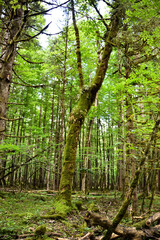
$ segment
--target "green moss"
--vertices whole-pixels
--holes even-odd
[[[54,204],[54,210],[56,214],[62,214],[60,215],[65,216],[70,213],[71,213],[72,209],[72,207],[67,205],[65,201],[61,200],[63,201],[56,201]]]
[[[44,240],[45,239],[46,227],[45,225],[41,225],[37,227],[34,234],[35,234],[35,235],[33,239],[38,240]]]
[[[43,215],[42,218],[47,219],[53,219],[57,220],[61,219],[65,219],[65,218],[68,214],[72,212],[72,206],[68,206],[65,201],[61,200],[58,201],[58,199],[54,202],[54,206],[53,209],[49,211],[47,215]]]
[[[82,204],[83,204],[82,201],[78,200],[74,202],[75,205],[78,210],[82,210],[83,209]]]
[[[42,216],[42,218],[47,219],[57,220],[61,219],[65,219],[65,216],[60,214],[54,214],[50,215],[46,215]]]
[[[42,226],[38,226],[35,231],[35,235],[44,235],[46,232],[46,226],[44,225],[40,225]]]
[[[150,215],[147,215],[144,220],[138,222],[134,224],[133,223],[133,227],[136,227],[136,229],[140,229],[146,227],[146,222],[149,216]]]
[[[88,206],[88,211],[99,212],[99,208],[97,206],[94,202],[91,202]]]

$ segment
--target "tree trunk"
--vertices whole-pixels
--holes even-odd
[[[146,221],[138,222],[139,226],[137,230],[135,226],[131,227],[123,226],[120,226],[120,225],[115,228],[113,233],[111,239],[119,239],[120,237],[123,239],[137,240],[146,239],[152,239],[150,238],[156,239],[160,239],[158,238],[160,235],[158,231],[160,229],[160,225],[152,226],[151,228],[151,225],[160,220],[160,212],[158,212],[153,215],[154,216],[149,217]],[[89,212],[87,216],[85,218],[86,224],[87,222],[88,227],[95,226],[100,226],[104,229],[102,230],[108,229],[112,227],[112,223],[109,219],[105,217],[95,213]],[[99,236],[99,238],[95,238],[94,233],[92,236],[92,239],[104,239],[103,236]]]
[[[94,120],[94,118],[92,118],[89,122],[88,131],[87,129],[86,145],[86,153],[84,159],[84,173],[82,179],[82,191],[86,194],[88,190],[87,179],[87,171],[89,167],[88,165],[89,161],[89,149],[91,145],[91,142],[92,128]]]
[[[19,3],[19,8],[15,9],[10,6],[9,10],[11,10],[5,14],[9,14],[8,19],[7,19],[3,37],[1,37],[1,43],[2,45],[0,63],[0,142],[2,142],[4,138],[4,134],[6,129],[6,121],[7,107],[10,88],[11,81],[12,77],[13,65],[15,57],[18,39],[22,31],[25,24],[27,17],[27,13],[25,17],[24,15],[23,6],[22,2]],[[3,157],[0,161],[0,176],[3,175],[3,166],[4,168]]]
[[[63,165],[61,178],[59,192],[59,198],[65,202],[70,205],[71,203],[71,198],[72,182],[75,169],[75,162],[77,147],[77,145],[82,124],[83,124],[86,116],[87,116],[88,112],[92,105],[95,100],[97,92],[100,88],[105,77],[105,74],[108,67],[109,58],[112,51],[112,40],[116,37],[119,26],[119,20],[122,14],[122,10],[119,6],[116,13],[111,18],[110,30],[107,37],[105,41],[105,45],[103,51],[102,59],[100,63],[97,68],[96,74],[94,79],[90,86],[83,86],[79,100],[77,105],[72,111],[69,120],[69,130],[67,135],[65,148],[64,151],[64,161]]]
[[[126,104],[127,110],[126,110],[127,128],[127,141],[126,160],[126,170],[127,168],[126,175],[126,192],[129,187],[131,172],[133,177],[135,175],[136,167],[135,156],[134,158],[135,152],[134,148],[135,146],[134,126],[134,114],[132,108],[132,96],[130,95],[128,95],[126,100]],[[133,193],[133,199],[132,210],[132,214],[135,215],[137,214],[138,204],[137,191],[136,187]],[[127,74],[129,74],[129,71],[125,70],[127,71]],[[127,77],[128,79],[128,76]]]

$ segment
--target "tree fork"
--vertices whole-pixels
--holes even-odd
[[[97,70],[93,81],[90,86],[83,86],[79,100],[77,105],[71,113],[69,120],[69,131],[67,135],[65,148],[64,149],[64,160],[61,177],[59,191],[59,200],[62,200],[66,205],[71,205],[71,201],[72,181],[75,169],[75,162],[77,147],[78,140],[81,127],[96,97],[96,95],[102,84],[108,67],[109,58],[112,51],[112,47],[113,47],[111,43],[116,36],[120,26],[120,19],[124,13],[118,6],[116,13],[112,15],[110,26],[110,31],[107,38],[105,40],[105,45],[103,51],[102,58],[99,65],[97,66]]]

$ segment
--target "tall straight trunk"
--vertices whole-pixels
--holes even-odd
[[[126,145],[127,143],[126,158],[126,171],[125,182],[126,192],[129,187],[129,186],[131,174],[132,171],[132,176],[134,176],[136,171],[135,151],[134,146],[135,148],[135,144],[134,125],[134,115],[132,103],[132,95],[128,94],[127,93],[126,102],[126,108],[127,106],[126,112],[126,116],[127,124],[126,128],[127,132],[127,138]],[[137,192],[137,188],[136,186],[133,192],[132,214],[132,215],[136,215],[138,210],[138,201]],[[128,61],[127,64],[125,66],[125,71],[126,73],[125,78],[128,79],[130,75],[131,70]],[[127,57],[128,50],[128,46],[126,43],[125,52],[125,53]]]
[[[134,176],[136,171],[135,153],[134,147],[135,145],[135,137],[133,131],[134,133],[134,120],[132,107],[131,102],[132,96],[128,95],[126,102],[127,110],[126,110],[127,128],[127,141],[126,160],[126,171],[125,182],[126,192],[129,187],[130,180],[131,174],[132,172],[132,176]],[[138,207],[137,188],[135,188],[133,194],[132,214],[133,215],[137,214]]]
[[[107,188],[109,191],[110,185],[110,134],[108,134],[108,138],[107,141],[108,139],[107,144]]]
[[[157,187],[157,191],[160,192],[160,169],[158,169],[158,180]],[[159,153],[159,155],[160,155],[160,154]]]
[[[102,135],[101,139],[102,143],[101,152],[102,158],[101,162],[102,160],[101,166],[102,164],[101,175],[101,190],[106,190],[106,165],[107,167],[106,156],[105,141],[105,132],[106,130],[104,125],[103,127],[103,125],[100,120],[101,132],[101,137]]]
[[[39,174],[38,179],[39,177],[38,182],[38,187],[41,189],[43,186],[43,169],[41,165],[43,164],[41,162],[39,169]],[[43,104],[43,97],[42,95],[40,108],[39,117],[39,128],[43,127],[42,126],[42,118]],[[41,146],[40,137],[37,141],[37,147],[40,148]]]
[[[97,190],[98,190],[99,182],[99,160],[98,162],[99,156],[99,140],[98,142],[99,136],[99,120],[97,117],[96,128],[96,148],[95,157],[96,155],[95,162],[94,170],[95,168],[94,173],[94,189]]]
[[[59,173],[62,173],[61,172],[62,168],[62,160],[64,144],[64,125],[65,109],[65,92],[66,76],[67,59],[68,42],[68,29],[69,17],[67,16],[66,28],[65,37],[65,50],[64,67],[63,75],[62,92],[61,108],[62,110],[61,114],[61,118],[60,135],[60,146],[59,163]],[[60,176],[61,175],[59,174],[58,185],[59,187],[60,177]]]
[[[119,141],[118,149],[119,151],[117,165],[117,187],[119,191],[122,191],[124,188],[124,165],[125,161],[124,156],[125,152],[124,147],[125,143],[124,138],[125,140],[124,131],[124,118],[123,107],[123,103],[121,100],[118,104],[119,110],[120,121],[118,123],[118,143]]]
[[[49,145],[53,144],[52,143],[53,137],[53,131],[54,115],[54,87],[53,85],[52,94],[52,101],[51,116],[51,123],[50,130]],[[51,169],[50,164],[52,151],[51,150],[51,146],[48,150],[49,162],[48,161],[47,172],[47,190],[51,189],[50,188],[50,183],[51,173]],[[54,179],[53,182],[55,182]]]
[[[53,190],[57,190],[58,188],[58,183],[59,175],[58,177],[59,171],[58,173],[59,159],[59,149],[60,145],[59,147],[60,137],[60,115],[59,111],[60,107],[60,100],[58,95],[57,111],[56,114],[56,125],[55,140],[55,144],[54,159],[53,176]]]
[[[48,107],[47,104],[48,99],[46,99],[45,104],[43,118],[43,133],[45,136],[46,130],[46,124],[47,110]],[[41,187],[44,188],[45,184],[46,186],[45,179],[45,178],[47,170],[47,166],[43,163],[44,166],[46,166],[45,169],[42,167],[42,183]],[[47,139],[44,137],[42,139],[42,144],[41,142],[42,146],[42,149],[44,149],[46,145],[45,146],[45,142],[47,142]]]
[[[15,175],[14,168],[16,156],[14,155],[12,156],[11,157],[12,161],[11,162],[11,170],[12,172],[9,178],[10,180],[10,186],[13,186],[14,184],[14,179]],[[11,130],[11,134],[14,136],[16,136],[16,122],[14,122],[16,121],[12,122]]]
[[[101,130],[102,132],[101,126],[101,122],[99,118],[99,140],[98,138],[99,144],[99,161],[100,159],[99,168],[100,174],[99,181],[99,185],[101,192],[103,189],[103,160],[102,153],[102,149],[101,142],[102,144],[101,133],[102,135]]]
[[[89,167],[89,154],[90,150],[89,149],[91,146],[91,140],[92,130],[94,119],[93,117],[89,122],[88,129],[87,128],[86,144],[85,143],[86,147],[86,151],[84,159],[84,173],[82,179],[82,188],[81,186],[82,191],[86,194],[88,191],[87,176],[88,176],[87,174]]]
[[[97,67],[96,73],[93,81],[90,85],[86,86],[81,86],[83,82],[81,77],[80,80],[80,87],[82,88],[78,103],[72,111],[69,120],[69,129],[66,140],[66,144],[64,150],[64,161],[62,171],[60,184],[59,191],[59,198],[69,205],[71,204],[71,200],[72,182],[74,174],[75,168],[75,161],[76,157],[77,145],[82,124],[83,124],[88,112],[96,98],[96,95],[102,84],[105,77],[105,74],[108,67],[109,58],[112,51],[112,40],[116,37],[119,26],[119,21],[122,14],[122,10],[118,7],[116,12],[111,18],[110,30],[107,37],[105,41],[105,46],[104,46],[102,58],[99,65]],[[80,51],[79,44],[77,51]]]
[[[111,128],[111,150],[110,148],[111,154],[111,190],[114,190],[114,153],[113,138],[113,125]]]

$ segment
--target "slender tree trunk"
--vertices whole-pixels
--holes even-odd
[[[158,169],[158,184],[157,189],[159,193],[160,191],[160,169]],[[159,153],[159,155],[160,155],[160,154]]]
[[[118,143],[119,141],[118,149],[119,153],[118,153],[117,170],[117,178],[118,182],[117,183],[117,187],[119,191],[123,191],[124,187],[124,171],[125,167],[124,165],[125,161],[124,157],[125,155],[125,151],[124,147],[125,143],[124,128],[124,121],[123,104],[121,100],[118,104],[119,110],[120,121],[118,123]]]
[[[51,116],[51,123],[50,130],[49,145],[53,144],[52,143],[53,137],[53,131],[54,115],[54,88],[53,86],[52,93],[52,101]],[[50,163],[52,158],[51,154],[52,156],[51,146],[48,151],[49,160],[47,168],[47,190],[51,189],[50,188],[50,182],[51,174],[51,170]],[[53,179],[53,183],[55,183],[55,179]],[[53,175],[54,177],[54,173],[53,171]],[[53,188],[54,190],[54,185]]]
[[[97,117],[96,121],[97,119],[96,124],[96,150],[95,154],[96,158],[95,159],[94,174],[94,189],[97,190],[98,190],[99,184],[99,160],[98,162],[99,154],[99,140],[98,142],[99,136],[99,120]]]
[[[42,189],[43,185],[43,169],[41,165],[43,164],[41,162],[39,169],[39,174],[38,179],[39,177],[38,182],[38,188]],[[43,97],[42,95],[40,108],[39,117],[39,126],[37,127],[41,128],[42,126],[42,119],[43,105]],[[39,149],[41,145],[40,138],[37,140],[37,146]]]
[[[82,180],[82,191],[86,194],[88,190],[87,179],[88,174],[87,173],[89,166],[89,155],[90,149],[89,149],[91,146],[91,142],[92,128],[94,120],[93,117],[89,122],[88,131],[87,129],[86,145],[86,151],[84,159],[84,172]]]
[[[111,154],[111,190],[114,190],[114,153],[113,138],[113,125],[111,128],[111,139],[110,137],[111,143],[111,150],[110,148]]]
[[[106,190],[106,168],[107,164],[106,157],[106,152],[105,147],[106,149],[105,140],[105,134],[106,130],[101,124],[102,134],[102,147],[103,151],[102,149],[103,155],[103,170],[102,174],[103,178],[102,176],[103,186],[103,190]]]
[[[107,150],[107,190],[111,189],[110,188],[110,133],[108,133],[108,137],[107,141],[108,139]]]
[[[54,159],[53,176],[53,190],[57,190],[58,188],[58,181],[59,177],[58,174],[59,154],[59,149],[60,145],[59,147],[60,139],[60,116],[59,112],[60,106],[60,100],[58,95],[57,111],[56,114],[56,125],[55,140],[55,144]]]

